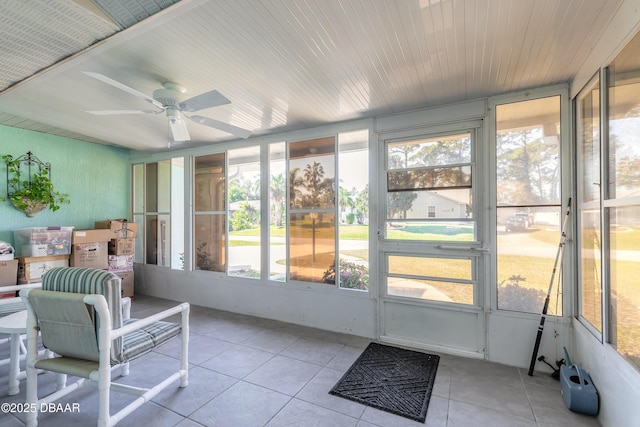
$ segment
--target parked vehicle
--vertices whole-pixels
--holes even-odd
[[[518,212],[514,215],[519,216],[525,218],[525,219],[527,222],[527,228],[534,224],[533,215],[532,213],[522,212]]]
[[[507,218],[506,222],[505,227],[506,232],[515,231],[527,231],[529,227],[528,221],[526,217],[518,215],[514,215]]]

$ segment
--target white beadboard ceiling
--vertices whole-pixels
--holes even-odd
[[[0,124],[140,150],[167,150],[171,135],[165,115],[92,116],[87,110],[150,109],[146,101],[88,76],[83,71],[98,72],[150,96],[165,81],[177,82],[186,88],[188,98],[215,88],[232,103],[204,110],[197,114],[250,130],[255,136],[311,127],[350,119],[378,116],[570,81],[575,75],[622,0],[182,0],[124,29],[88,0],[0,0]],[[229,134],[188,121],[193,146],[233,139]]]

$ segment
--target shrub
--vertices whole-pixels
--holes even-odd
[[[355,219],[355,214],[351,213],[348,213],[346,217],[347,224],[352,225],[354,223]]]
[[[197,269],[202,270],[214,271],[218,271],[217,264],[211,257],[211,255],[207,249],[207,244],[208,243],[204,242],[196,248],[196,265]]]
[[[507,310],[534,313],[541,312],[543,307],[546,296],[545,292],[532,288],[522,287],[519,283],[527,280],[519,275],[514,275],[507,279],[511,282],[504,286],[504,281],[499,284],[498,291],[498,296],[499,308]]]
[[[340,274],[340,286],[344,288],[368,290],[369,275],[369,271],[368,267],[360,265],[356,263],[346,261],[340,258],[339,262]],[[328,270],[323,273],[323,281],[326,283],[335,284],[336,280],[335,265],[335,261],[330,265]]]
[[[253,208],[247,201],[241,203],[238,210],[234,211],[230,219],[230,223],[231,231],[237,231],[254,228],[259,221],[259,211]]]

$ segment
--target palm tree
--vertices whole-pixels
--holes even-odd
[[[284,197],[286,189],[286,184],[283,173],[276,175],[272,175],[271,180],[270,187],[271,195],[274,205],[274,214],[276,226],[281,227],[282,225],[282,216],[284,200]]]
[[[348,191],[348,190],[341,186],[339,188],[339,204],[341,213],[345,212],[348,207],[351,213],[355,207],[354,191]]]
[[[300,188],[304,185],[302,178],[297,175],[301,168],[296,167],[289,171],[289,203],[291,208],[295,208],[298,203],[299,205],[298,197],[301,193]]]
[[[357,194],[355,201],[355,208],[357,220],[358,224],[364,224],[364,217],[368,214],[369,192],[369,188],[367,183],[364,189]]]
[[[322,184],[324,176],[324,170],[322,165],[314,160],[313,164],[307,164],[303,172],[303,176],[305,181],[305,186],[310,192],[310,199],[309,208],[320,208],[319,198],[322,188]]]

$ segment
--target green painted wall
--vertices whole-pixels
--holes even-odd
[[[41,211],[34,218],[29,218],[14,208],[9,201],[4,202],[0,201],[0,240],[13,244],[13,229],[46,226],[73,226],[77,229],[93,228],[94,221],[112,218],[128,218],[130,210],[130,173],[129,150],[111,147],[10,127],[0,126],[0,155],[10,154],[16,157],[31,151],[41,161],[51,163],[52,179],[55,188],[62,193],[68,193],[71,203],[62,205],[58,211],[52,212],[48,209]],[[0,161],[0,195],[7,196],[6,174],[6,165]]]

